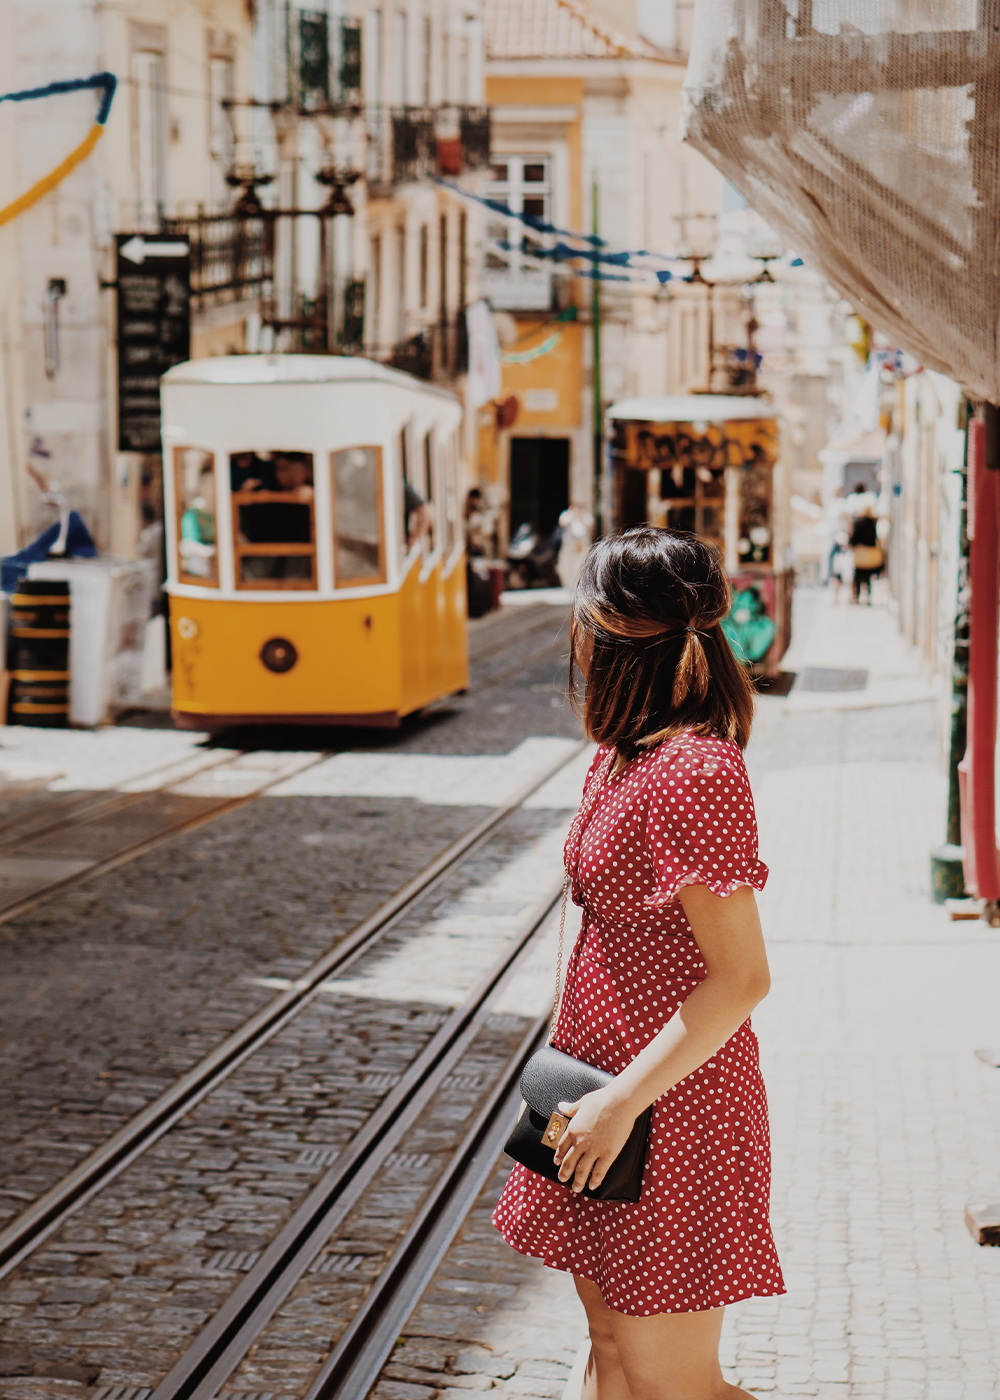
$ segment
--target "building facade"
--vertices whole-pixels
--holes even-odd
[[[579,236],[598,235],[612,250],[678,250],[686,239],[707,254],[713,247],[722,182],[706,161],[682,144],[679,135],[687,26],[683,5],[588,4],[583,0],[486,0],[487,98],[493,121],[493,170],[487,193],[501,206]],[[500,549],[522,523],[547,534],[571,500],[593,511],[601,468],[599,438],[604,407],[620,397],[682,390],[705,382],[706,311],[702,295],[682,282],[659,283],[655,276],[619,279],[611,263],[596,263],[587,277],[579,259],[559,262],[560,233],[535,233],[531,225],[490,211],[487,220],[482,288],[495,311],[502,350],[502,411],[486,408],[480,417],[479,478],[498,515]]]
[[[109,70],[119,83],[104,135],[90,157],[43,199],[0,231],[6,254],[0,274],[0,368],[3,374],[3,438],[0,444],[0,549],[12,551],[52,521],[52,513],[26,464],[61,488],[69,506],[80,511],[101,548],[130,558],[163,509],[160,454],[119,450],[116,336],[115,235],[172,234],[191,243],[191,356],[278,350],[363,353],[464,391],[464,306],[478,295],[479,213],[459,191],[475,187],[489,158],[489,120],[484,108],[483,24],[477,0],[345,7],[339,0],[256,0],[126,0],[113,7],[77,0],[38,7],[25,0],[0,0],[4,92]],[[0,107],[0,145],[11,154],[0,170],[4,196],[27,189],[79,142],[93,120],[95,95],[87,92]]]

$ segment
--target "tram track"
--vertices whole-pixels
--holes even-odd
[[[239,749],[227,754],[212,750],[140,776],[114,792],[61,794],[53,812],[48,803],[0,821],[0,925],[30,912],[51,895],[93,880],[143,855],[168,839],[192,830],[250,802],[294,771],[286,768],[242,792],[217,798],[184,793],[185,786],[215,775],[223,778],[261,750]],[[531,617],[531,607],[526,618],[515,627],[502,620],[503,635],[493,639],[490,627],[474,639],[470,654],[474,675],[466,694],[470,698],[501,685],[534,664],[560,654],[566,646],[561,636],[552,637],[553,618]],[[542,632],[550,634],[548,642],[491,673],[487,663],[501,661]],[[317,765],[339,750],[333,747],[311,754],[294,772]],[[100,836],[94,834],[100,826],[106,829],[111,850],[100,853]],[[447,706],[447,699],[426,707],[427,714]],[[86,832],[88,851],[81,850],[79,838]],[[27,872],[19,881],[17,867]]]
[[[138,791],[91,794],[68,812],[47,814],[42,810],[19,825],[16,819],[0,827],[0,869],[25,869],[26,883],[35,887],[18,891],[15,874],[13,890],[0,888],[0,924],[25,914],[56,892],[87,882],[145,854],[168,839],[194,829],[257,798],[267,788],[328,758],[327,751],[302,756],[302,763],[279,765],[272,774],[242,784],[244,791],[214,797],[185,793],[185,787],[211,775],[241,774],[238,764],[256,756],[250,751],[239,750],[223,755],[208,750],[203,762],[166,775],[162,784]]]
[[[332,947],[288,987],[247,1020],[72,1169],[0,1231],[0,1279],[10,1273],[88,1201],[107,1186],[193,1108],[306,1008],[321,992],[330,976],[343,970],[395,926],[419,900],[429,894],[487,843],[501,825],[546,781],[575,758],[582,748],[582,743],[539,772],[518,792],[461,836]]]
[[[484,1024],[493,1000],[560,901],[561,883],[551,889],[513,937],[485,978],[451,1014],[400,1080],[311,1190],[253,1267],[152,1394],[152,1400],[213,1400],[300,1280],[376,1182],[377,1176],[439,1093]],[[544,1036],[548,1015],[533,1022],[492,1086],[473,1123],[464,1134],[439,1175],[308,1392],[309,1400],[363,1397],[392,1348],[399,1330],[487,1178],[518,1106],[517,1086],[522,1066]]]

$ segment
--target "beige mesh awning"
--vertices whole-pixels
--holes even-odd
[[[698,0],[687,85],[687,139],[713,162],[794,250],[813,261],[855,308],[927,366],[952,376],[972,394],[999,403],[998,324],[1000,320],[1000,0]]]

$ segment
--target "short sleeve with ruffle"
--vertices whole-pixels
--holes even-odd
[[[763,890],[769,870],[759,859],[756,820],[748,777],[740,749],[729,741],[691,737],[676,745],[664,744],[662,756],[647,778],[646,854],[654,874],[654,888],[642,901],[647,908],[671,903],[685,886],[705,885],[717,896],[727,897],[744,884],[758,891]]]

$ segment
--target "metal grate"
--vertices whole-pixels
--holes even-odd
[[[430,1153],[390,1153],[385,1162],[385,1170],[397,1170],[413,1172],[418,1172],[424,1169],[430,1161]]]
[[[444,1082],[443,1088],[456,1089],[462,1091],[479,1091],[484,1085],[483,1075],[451,1074]]]
[[[865,689],[868,681],[868,671],[859,669],[845,669],[814,667],[805,667],[799,674],[795,689],[800,691],[831,692],[859,691]]]
[[[394,1087],[399,1082],[400,1074],[377,1072],[369,1072],[363,1075],[361,1082],[363,1087],[381,1090],[388,1090]]]
[[[309,1272],[326,1275],[350,1273],[355,1272],[368,1256],[360,1254],[330,1254],[319,1257],[310,1267]]]
[[[298,1164],[312,1166],[326,1166],[332,1164],[340,1154],[340,1149],[333,1146],[315,1146],[303,1149],[298,1159]]]
[[[103,1386],[95,1394],[92,1400],[149,1400],[153,1390],[149,1387],[139,1387],[121,1384]]]
[[[213,1272],[248,1271],[259,1261],[261,1251],[245,1250],[216,1251],[206,1262],[206,1269]]]

